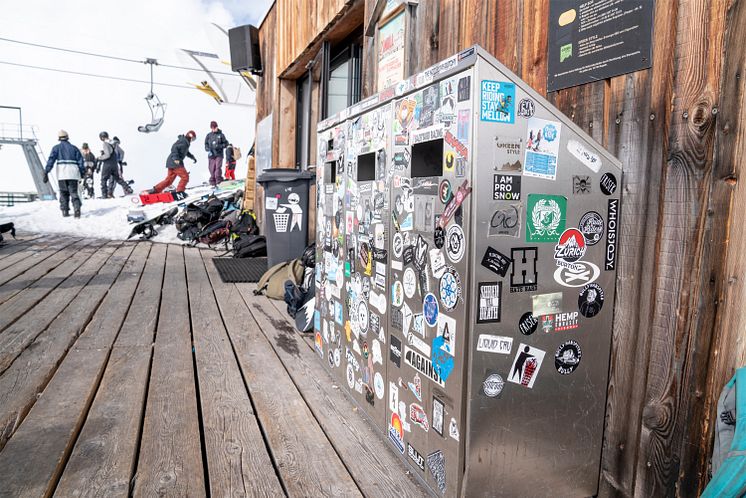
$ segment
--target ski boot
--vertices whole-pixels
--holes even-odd
[[[69,217],[69,210],[62,210],[62,216],[65,217]]]
[[[75,209],[74,212],[74,218],[79,219],[81,217],[81,213],[80,209]]]

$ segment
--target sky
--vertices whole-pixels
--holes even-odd
[[[75,146],[87,142],[96,155],[101,149],[100,130],[119,137],[126,156],[125,178],[135,180],[136,190],[148,189],[166,175],[165,161],[177,135],[196,130],[197,138],[190,150],[198,159],[197,164],[187,163],[193,185],[209,179],[204,141],[211,120],[215,120],[231,142],[244,152],[236,172],[237,179],[246,175],[246,155],[253,141],[255,128],[255,110],[253,106],[220,105],[199,90],[155,85],[154,92],[167,106],[164,124],[158,133],[140,134],[136,128],[150,121],[150,112],[144,99],[149,90],[149,84],[102,79],[0,64],[0,105],[22,107],[24,125],[34,125],[43,154],[42,164],[57,141],[57,130],[66,130]],[[26,2],[0,1],[0,37],[27,42],[138,60],[155,57],[161,63],[181,66],[191,63],[177,52],[182,48],[219,54],[227,61],[226,44],[212,27],[212,22],[226,29],[248,23],[258,25],[271,4],[271,0],[171,0],[114,2],[33,0]],[[148,65],[73,54],[18,44],[0,40],[0,61],[140,80],[149,80]],[[0,148],[0,191],[35,191],[21,147],[6,145]],[[201,73],[156,66],[154,80],[184,86],[206,79]],[[0,110],[0,136],[5,123],[18,123],[17,111]],[[222,71],[231,72],[228,65]]]

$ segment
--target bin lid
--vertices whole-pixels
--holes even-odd
[[[305,180],[310,181],[316,176],[312,173],[295,169],[283,168],[272,168],[266,170],[257,177],[257,182],[262,184],[272,182],[290,182],[298,180]]]

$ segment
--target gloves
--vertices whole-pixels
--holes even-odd
[[[192,158],[193,163],[196,164],[197,162],[196,158]]]
[[[127,166],[127,162],[121,162],[120,164],[122,167]]]
[[[43,176],[43,183],[47,184],[49,180],[48,176],[48,174],[46,171]]]

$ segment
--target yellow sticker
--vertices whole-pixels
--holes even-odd
[[[569,24],[573,22],[576,18],[576,9],[571,9],[562,13],[559,18],[558,22],[559,26],[564,26]]]
[[[455,163],[455,155],[453,151],[447,151],[445,155],[444,163],[444,168],[446,172],[452,172],[454,171]]]

